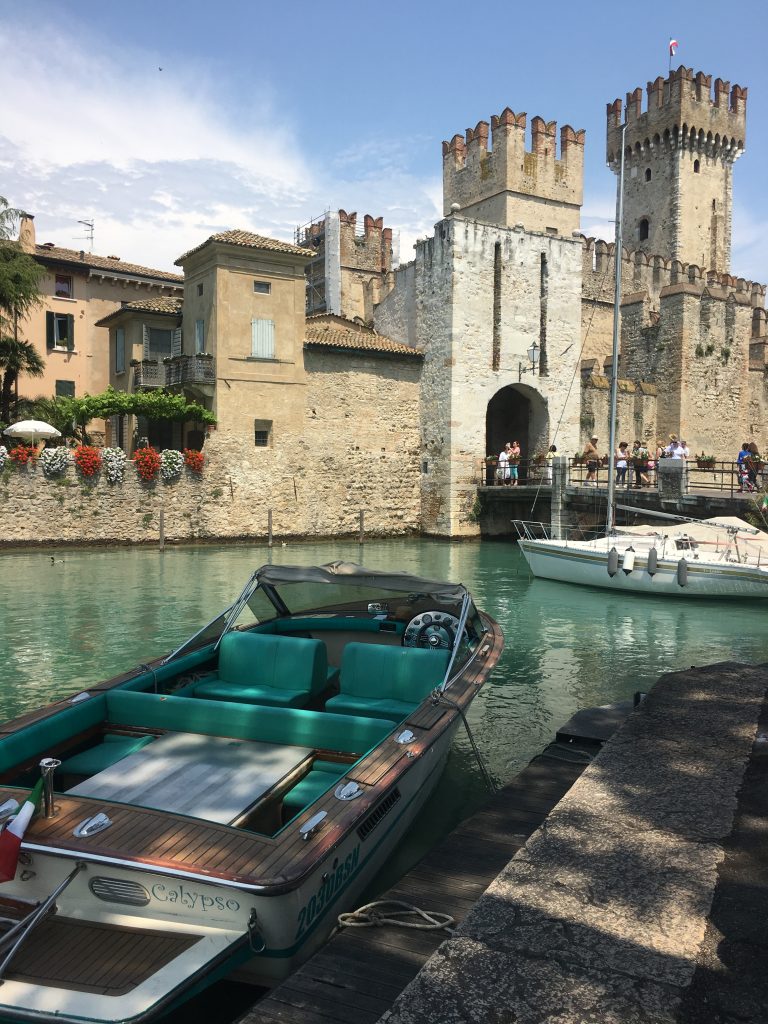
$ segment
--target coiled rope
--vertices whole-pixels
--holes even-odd
[[[378,927],[391,926],[421,930],[444,930],[453,935],[454,930],[451,926],[456,922],[451,915],[430,911],[426,911],[404,902],[395,900],[382,900],[370,903],[354,911],[340,914],[337,919],[340,927]]]

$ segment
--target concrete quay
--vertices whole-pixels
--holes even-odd
[[[763,737],[768,667],[727,663],[665,675],[540,826],[481,896],[454,935],[443,943],[381,1018],[382,1024],[473,1022],[485,1024],[690,1024],[766,1020],[768,995],[764,958],[768,928],[768,856],[766,849],[768,742]]]

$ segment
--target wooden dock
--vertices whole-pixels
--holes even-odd
[[[537,757],[511,782],[491,798],[480,811],[459,826],[380,899],[400,900],[422,909],[451,914],[459,924],[474,903],[585,770],[590,757],[581,747],[553,744]],[[421,931],[392,927],[350,928],[336,933],[324,948],[241,1018],[238,1024],[373,1024],[390,1006],[446,936],[445,931]]]

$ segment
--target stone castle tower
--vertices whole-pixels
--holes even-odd
[[[500,115],[491,117],[490,127],[492,147],[489,151],[489,123],[484,121],[443,143],[443,211],[446,216],[457,207],[463,215],[473,220],[510,228],[521,222],[527,230],[566,236],[578,229],[583,193],[583,164],[585,132],[566,125],[560,129],[560,157],[556,152],[556,122],[534,117],[531,123],[531,151],[526,150],[526,113],[515,114],[508,106]]]
[[[660,77],[647,84],[647,110],[642,110],[642,89],[638,87],[626,97],[625,172],[623,234],[626,247],[721,273],[730,273],[733,162],[743,153],[745,140],[747,89],[716,79],[712,96],[712,77],[682,66],[666,79]],[[620,172],[622,101],[617,99],[607,107],[607,160],[613,171]]]

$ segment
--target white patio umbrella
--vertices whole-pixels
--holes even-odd
[[[2,432],[10,437],[17,437],[35,442],[42,440],[61,436],[61,432],[51,425],[42,421],[32,420],[20,421],[8,427]]]

